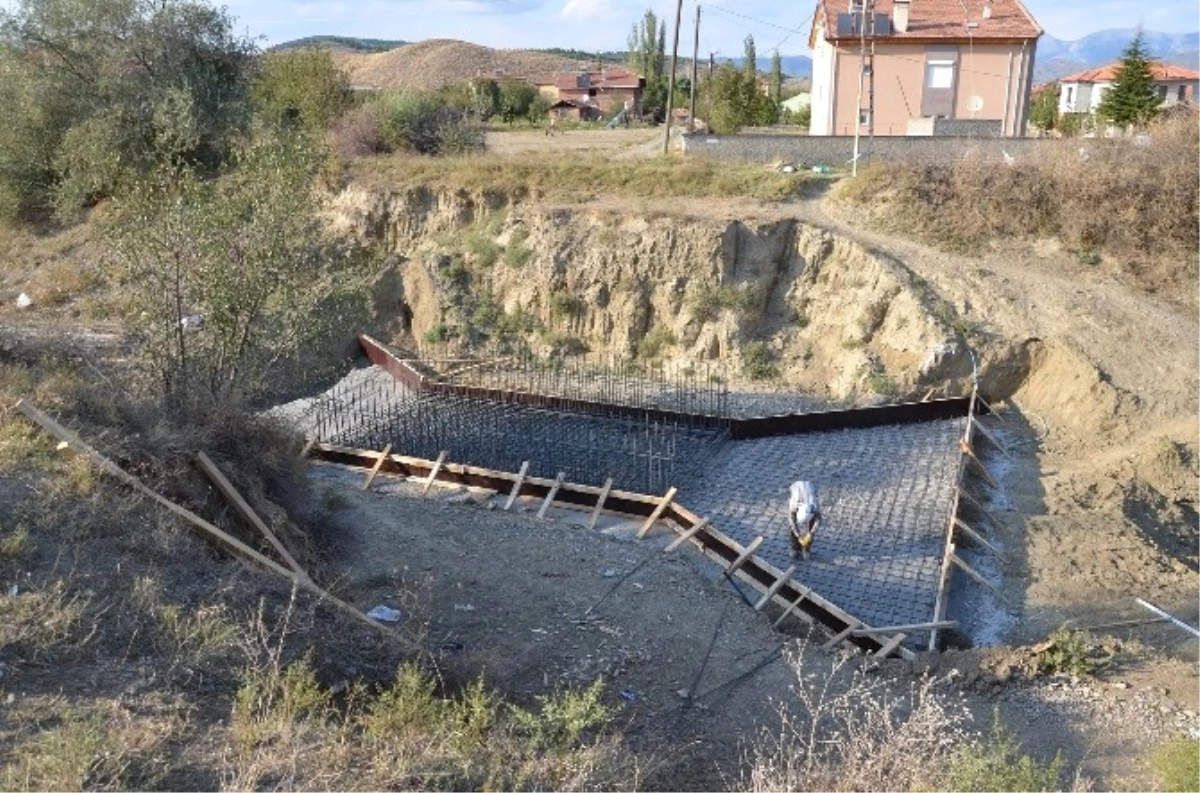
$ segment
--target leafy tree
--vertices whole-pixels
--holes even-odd
[[[393,92],[379,98],[380,138],[385,150],[394,151],[399,150],[431,155],[458,153],[482,149],[484,144],[482,128],[466,119],[467,110],[447,104],[444,97],[418,92]]]
[[[264,138],[234,153],[235,170],[218,180],[204,180],[192,168],[160,168],[114,197],[115,216],[106,231],[110,263],[131,300],[127,326],[143,352],[137,359],[169,403],[200,399],[222,402],[255,395],[288,358],[328,335],[360,291],[352,270],[355,258],[331,244],[320,216],[315,176],[322,157],[302,136]]]
[[[472,79],[469,83],[472,96],[472,110],[481,121],[486,121],[501,111],[501,95],[500,88],[496,81],[489,78],[479,77]]]
[[[1058,121],[1058,107],[1060,99],[1061,85],[1057,82],[1053,82],[1043,88],[1030,105],[1029,116],[1030,124],[1040,130],[1047,131],[1055,129]]]
[[[756,77],[750,77],[745,72],[726,64],[719,67],[712,79],[710,93],[712,106],[710,124],[713,131],[719,134],[732,134],[744,126],[770,122],[773,109],[768,99],[759,89]]]
[[[1105,93],[1097,112],[1099,116],[1118,126],[1143,125],[1152,119],[1157,114],[1160,103],[1160,99],[1155,89],[1152,71],[1152,63],[1145,48],[1143,32],[1139,27],[1133,40],[1124,52],[1117,68],[1112,87]]]
[[[271,124],[301,127],[315,131],[323,131],[348,108],[350,101],[349,76],[336,66],[329,51],[324,49],[299,48],[267,53],[263,59],[253,87],[253,95],[259,112]]]
[[[743,71],[748,79],[756,82],[758,74],[757,65],[756,46],[752,35],[747,35],[744,41]]]
[[[541,122],[546,118],[549,112],[550,104],[546,97],[538,93],[530,104],[526,114],[529,121],[534,124]]]
[[[652,10],[647,9],[642,20],[634,25],[628,38],[629,60],[630,68],[644,77],[646,81],[642,102],[644,110],[658,112],[664,110],[668,91],[666,69],[665,43],[666,37],[665,21],[660,22]]]
[[[249,78],[256,50],[251,39],[234,36],[232,17],[200,0],[21,0],[14,10],[0,13],[0,61],[4,69],[0,97],[6,110],[5,130],[0,136],[0,192],[9,206],[27,212],[54,205],[65,214],[109,194],[121,183],[164,163],[185,164],[212,172],[227,156],[234,135],[245,128],[249,118]]]
[[[527,116],[531,105],[539,92],[529,83],[521,80],[506,78],[500,84],[500,112],[503,120],[510,124],[518,118]]]
[[[770,99],[775,105],[779,105],[782,101],[782,86],[783,82],[782,61],[778,50],[775,50],[772,57],[769,87]]]

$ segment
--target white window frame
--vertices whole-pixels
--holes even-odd
[[[957,61],[950,59],[931,60],[926,62],[925,88],[934,89],[953,89],[955,77]],[[937,84],[941,81],[935,81],[935,75],[943,75],[948,73],[949,80],[945,85]]]

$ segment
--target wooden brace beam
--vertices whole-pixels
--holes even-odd
[[[792,565],[785,571],[782,574],[755,605],[755,611],[761,611],[787,582],[795,572],[796,566]]]
[[[609,476],[605,481],[602,490],[598,498],[589,520],[588,526],[589,530],[594,529],[613,484],[613,479]]]
[[[664,553],[670,553],[695,536],[709,524],[709,518],[703,518],[664,548]]]
[[[444,463],[448,453],[443,449],[439,454],[429,474],[422,487],[421,496],[424,497],[428,492]]]
[[[643,538],[649,532],[652,527],[662,516],[674,499],[678,488],[670,487],[652,514],[647,519],[636,535],[639,539]]]
[[[553,502],[565,479],[565,472],[560,471],[557,476],[555,481],[548,492],[537,513],[537,518],[544,518],[549,507]]]
[[[509,511],[515,502],[518,496],[527,474],[530,465],[529,461],[523,461],[520,467],[519,472],[503,508],[504,511]]]
[[[386,461],[392,449],[392,444],[388,443],[380,455],[378,461],[371,469],[364,481],[362,487],[364,491],[370,490],[371,485]]]
[[[760,535],[755,538],[727,568],[724,572],[725,577],[730,577],[741,568],[752,555],[757,548],[763,543],[764,537]]]

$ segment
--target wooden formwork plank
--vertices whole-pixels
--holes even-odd
[[[997,439],[993,433],[979,421],[975,421],[974,426],[981,434],[988,441],[1003,454],[1007,457],[1011,457],[1005,445]]]
[[[436,479],[437,475],[445,461],[447,455],[447,451],[441,450],[427,478],[424,483],[420,495],[425,496]]]
[[[301,460],[306,459],[310,451],[317,442],[317,438],[315,435],[306,441],[299,455]]]
[[[755,611],[761,611],[787,582],[795,572],[796,566],[792,565],[782,574],[755,605]]]
[[[775,628],[782,624],[787,617],[803,602],[811,591],[811,590],[804,588],[799,596],[790,602],[781,615],[774,621],[773,626]],[[799,615],[807,622],[811,624],[811,618],[802,612],[795,612]]]
[[[605,481],[600,494],[597,499],[596,503],[589,520],[588,525],[589,530],[594,529],[613,484],[613,479],[609,476]]]
[[[256,528],[269,542],[293,571],[307,579],[310,577],[285,546],[207,455],[202,450],[196,455],[201,469],[224,497],[231,503],[244,519]]]
[[[822,646],[823,651],[832,649],[843,641],[851,636],[853,632],[861,623],[852,623],[843,630],[834,636]]]
[[[195,532],[214,542],[234,555],[277,574],[365,624],[409,646],[410,642],[394,631],[368,617],[357,609],[314,584],[311,580],[263,555],[189,510],[167,499],[121,468],[87,444],[76,434],[27,402],[21,399],[16,406],[18,410],[79,453],[84,455],[105,472],[157,503],[190,524]]]
[[[698,521],[691,527],[664,548],[664,553],[670,553],[695,536],[709,525],[709,518],[703,518]]]
[[[378,460],[371,469],[364,481],[362,487],[364,491],[369,490],[373,481],[386,461],[392,449],[392,444],[388,443],[380,454]]]
[[[1007,598],[995,585],[988,581],[980,574],[972,568],[956,554],[952,554],[950,558],[953,563],[979,583],[983,585],[988,589],[999,599],[1011,608],[1012,605]]]
[[[517,498],[529,468],[530,461],[523,461],[508,497],[503,507],[503,511],[509,511]]]
[[[1004,562],[1005,558],[1002,552],[995,546],[986,540],[982,535],[972,528],[960,518],[955,517],[955,522],[956,526],[974,541],[990,552],[1000,561]]]
[[[546,496],[537,513],[537,518],[544,518],[549,507],[553,502],[565,479],[565,472],[559,472],[554,483],[551,487]]]
[[[878,658],[885,658],[890,654],[897,649],[907,636],[902,632],[894,635],[880,648],[873,655]]]
[[[742,567],[750,558],[754,552],[763,542],[765,538],[761,534],[753,539],[749,545],[745,547],[737,558],[728,566],[724,572],[725,577],[730,577]]]
[[[999,489],[999,486],[986,467],[978,457],[970,443],[965,440],[960,440],[960,449],[976,466],[985,480],[995,489]]]
[[[991,522],[993,526],[1000,527],[998,519],[993,515],[974,497],[960,487],[958,490],[958,496],[969,503],[974,509],[985,517]]]
[[[878,627],[877,628],[863,627],[857,628],[852,635],[859,636],[867,636],[927,630],[956,628],[959,622],[952,620],[944,620],[919,623]]]
[[[636,535],[639,539],[644,537],[650,530],[654,523],[658,521],[674,499],[678,488],[670,487],[657,506],[654,511],[647,519]]]

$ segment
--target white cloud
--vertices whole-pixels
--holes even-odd
[[[591,20],[610,15],[616,10],[616,3],[612,0],[568,0],[561,12],[561,16],[567,19],[580,21]]]

